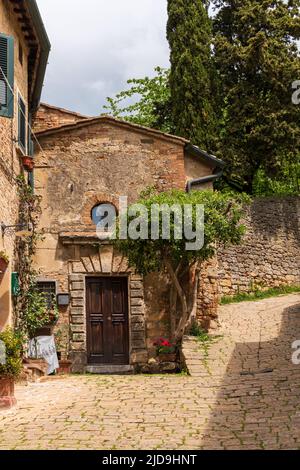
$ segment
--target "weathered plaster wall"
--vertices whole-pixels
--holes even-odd
[[[17,190],[15,182],[15,177],[21,173],[21,167],[19,158],[16,148],[16,144],[12,141],[17,139],[18,126],[17,115],[17,100],[15,97],[14,104],[14,115],[13,119],[0,117],[0,223],[3,222],[8,225],[16,224],[18,217],[18,203]],[[14,49],[15,61],[14,74],[15,78],[14,83],[14,89],[15,93],[20,92],[26,104],[28,103],[28,50],[20,24],[16,19],[13,10],[13,4],[5,0],[0,0],[0,32],[14,37]],[[0,331],[11,319],[11,302],[10,287],[11,271],[14,270],[14,235],[2,237],[0,233],[0,251],[4,250],[10,256],[10,262],[7,270],[4,276],[0,276]],[[19,61],[18,55],[19,43],[21,43],[23,50],[23,66]]]
[[[274,287],[284,285],[300,285],[300,197],[291,197],[289,198],[268,198],[255,200],[249,209],[245,221],[247,232],[242,245],[238,247],[234,246],[226,249],[220,249],[218,253],[220,295],[231,295],[241,292],[250,292],[255,288]]]

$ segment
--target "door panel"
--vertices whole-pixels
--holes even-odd
[[[129,342],[128,319],[128,291],[126,278],[87,278],[87,338],[88,360],[89,364],[129,364]]]

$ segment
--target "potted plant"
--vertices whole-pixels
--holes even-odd
[[[177,357],[177,350],[176,345],[171,343],[168,339],[163,338],[159,338],[158,340],[154,342],[154,346],[156,346],[156,351],[160,362],[175,362]]]
[[[0,334],[0,409],[6,408],[10,408],[16,404],[16,399],[14,395],[14,384],[21,372],[22,368],[22,343],[20,335],[13,331],[13,330],[9,328]]]
[[[9,262],[9,258],[7,254],[3,251],[0,251],[0,275],[4,273],[6,270]]]
[[[55,335],[55,339],[57,351],[59,362],[59,368],[57,372],[60,375],[66,375],[71,373],[72,361],[67,359],[69,350],[69,326],[64,324],[61,328],[56,331]]]
[[[22,162],[23,166],[26,170],[30,172],[33,171],[34,165],[34,161],[32,157],[25,155],[27,156],[22,156]]]
[[[30,288],[27,294],[28,301],[27,303],[25,315],[26,321],[26,328],[31,339],[35,337],[40,336],[52,334],[53,329],[56,324],[58,320],[59,314],[57,305],[54,298],[49,304],[44,293],[38,290],[35,281]],[[48,334],[45,334],[45,330],[47,330]]]

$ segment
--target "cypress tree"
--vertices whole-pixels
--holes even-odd
[[[219,9],[214,21],[215,50],[215,59],[222,86],[223,118],[220,146],[220,153],[229,164],[227,168],[228,179],[237,183],[242,190],[252,193],[253,183],[258,172],[263,172],[270,178],[285,178],[288,169],[297,168],[300,152],[300,132],[299,107],[292,102],[292,83],[300,78],[300,67],[299,52],[296,41],[300,35],[299,0],[214,0],[215,4]]]
[[[212,81],[213,76],[211,56],[212,27],[207,10],[207,1],[197,0],[168,0],[168,13],[167,36],[171,52],[170,58],[171,64],[170,82],[171,100],[171,110],[174,133],[190,140],[195,144],[209,151],[213,151],[213,143],[215,130],[214,95]]]

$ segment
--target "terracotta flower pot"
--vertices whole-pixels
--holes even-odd
[[[0,375],[0,409],[8,409],[12,407],[17,403],[16,399],[14,395],[14,379],[10,377],[1,377]]]
[[[34,162],[32,157],[27,156],[23,156],[22,158],[22,162],[23,166],[26,170],[30,172],[33,171],[34,166]]]
[[[159,354],[159,361],[162,362],[176,362],[176,354],[174,353],[166,353],[164,354]]]
[[[71,373],[71,371],[72,361],[66,360],[59,360],[59,367],[58,372],[57,370],[58,375],[67,375]]]

